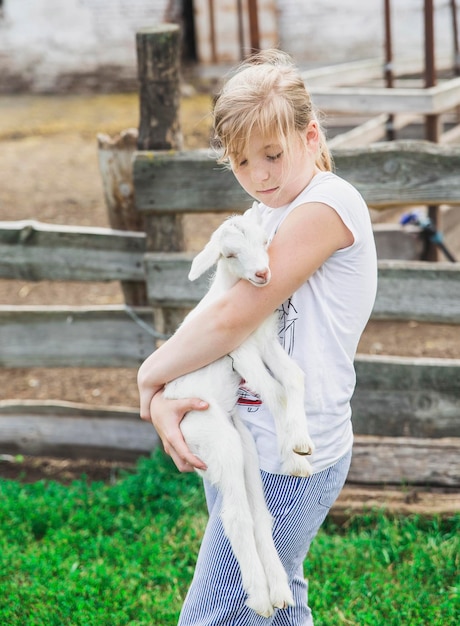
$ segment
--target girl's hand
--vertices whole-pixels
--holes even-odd
[[[162,390],[159,390],[153,397],[150,404],[150,419],[156,430],[163,444],[164,450],[171,457],[179,471],[184,472],[190,472],[196,469],[207,470],[206,466],[199,458],[192,454],[185,441],[180,428],[180,424],[186,413],[192,410],[203,410],[208,408],[208,404],[200,399],[192,398],[173,400],[164,398]]]

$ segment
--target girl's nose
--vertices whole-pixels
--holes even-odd
[[[262,165],[258,166],[255,166],[252,171],[251,175],[253,182],[258,183],[262,182],[268,179],[269,177],[269,173],[267,168]]]

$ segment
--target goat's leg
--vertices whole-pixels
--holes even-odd
[[[289,356],[276,339],[272,343],[263,345],[263,359],[266,365],[282,387],[286,395],[286,415],[274,414],[277,431],[281,457],[283,462],[283,470],[287,473],[302,476],[309,476],[311,472],[311,466],[306,456],[312,454],[314,450],[314,444],[309,435],[304,402],[304,375],[301,369]]]
[[[289,585],[287,574],[281,562],[273,541],[272,530],[272,518],[266,505],[259,468],[257,452],[253,438],[249,431],[239,418],[235,416],[234,422],[242,440],[244,461],[246,488],[254,522],[254,530],[257,549],[264,568],[269,587],[270,599],[274,607],[283,609],[295,605]]]
[[[266,367],[260,352],[255,343],[250,340],[242,344],[231,353],[234,368],[241,376],[245,381],[249,388],[258,393],[269,408],[272,413],[276,413],[284,416],[287,406],[287,400],[285,392],[278,380],[274,379]]]
[[[303,400],[304,396],[304,384],[303,373],[282,348],[276,340],[267,344],[258,342],[264,346],[262,355],[256,342],[247,341],[231,353],[234,363],[234,368],[243,377],[250,388],[258,392],[274,417],[283,473],[301,476],[310,476],[312,471],[311,466],[306,457],[313,449],[313,444],[309,436],[308,431]]]
[[[255,526],[246,490],[243,445],[238,431],[225,415],[220,412],[207,410],[203,412],[189,412],[180,425],[184,436],[192,451],[198,455],[207,465],[207,470],[198,472],[203,476],[222,493],[222,506],[221,517],[225,533],[229,540],[240,567],[243,588],[248,594],[246,602],[247,606],[266,618],[273,614],[273,606],[269,595],[268,583],[256,545]]]

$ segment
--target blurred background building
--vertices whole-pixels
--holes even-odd
[[[0,0],[0,92],[11,93],[23,91],[61,93],[76,91],[106,91],[136,88],[135,31],[170,20],[182,25],[184,63],[205,67],[234,63],[243,57],[253,48],[280,47],[293,55],[298,63],[307,67],[384,56],[384,0],[317,0],[313,2],[302,0],[65,0]],[[423,59],[424,33],[424,3],[420,0],[392,0],[393,53],[395,58]],[[453,55],[452,0],[434,0],[435,43],[437,55],[444,58]]]

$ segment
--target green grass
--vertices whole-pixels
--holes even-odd
[[[83,478],[68,487],[48,480],[28,485],[13,481],[0,481],[0,625],[5,626],[172,626],[176,624],[181,603],[191,578],[196,555],[206,520],[205,506],[199,479],[194,475],[179,475],[160,452],[140,462],[135,472],[123,474],[115,484],[89,483]],[[390,518],[377,513],[352,519],[345,528],[338,528],[331,522],[327,523],[312,546],[306,569],[310,582],[310,603],[315,613],[315,626],[330,626],[346,624],[381,626],[447,626],[460,624],[459,593],[460,515],[448,520],[428,520],[416,517]]]

